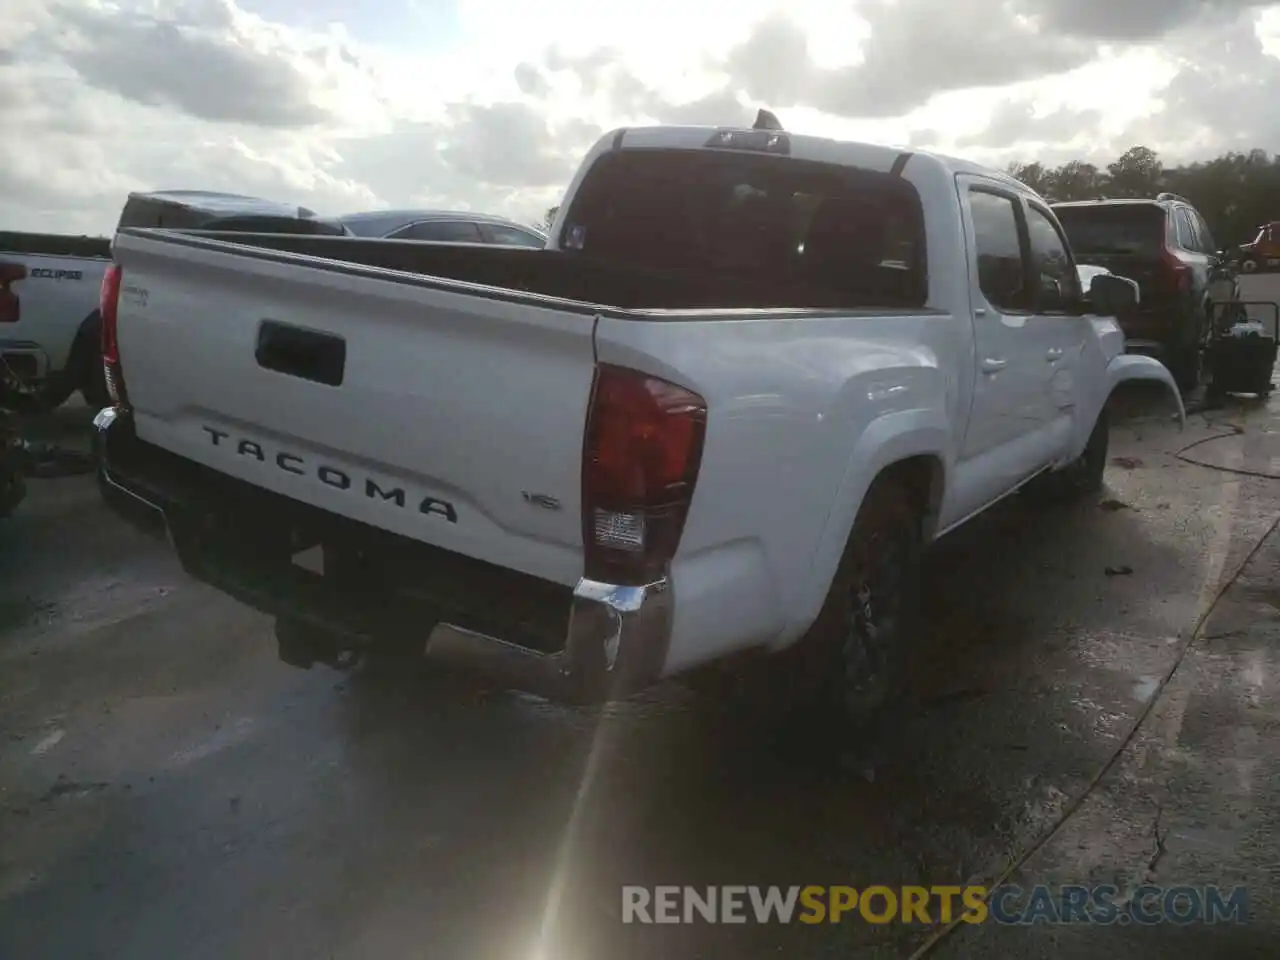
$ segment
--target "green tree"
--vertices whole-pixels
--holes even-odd
[[[542,223],[538,225],[543,229],[549,231],[551,228],[560,209],[560,205],[558,204],[550,207],[545,211]]]
[[[1008,166],[1008,173],[1052,201],[1085,200],[1100,196],[1152,198],[1162,191],[1170,191],[1185,197],[1205,217],[1217,248],[1229,247],[1253,239],[1260,224],[1280,220],[1280,158],[1260,149],[1243,152],[1232,152],[1207,160],[1176,167],[1165,167],[1154,150],[1136,145],[1103,169],[1085,161],[1071,161],[1051,170],[1036,162],[1017,162]]]
[[[1024,163],[1013,162],[1007,168],[1008,175],[1024,184],[1042,196],[1048,195],[1051,186],[1050,171],[1046,170],[1040,162]]]
[[[1108,192],[1110,196],[1131,198],[1154,197],[1160,190],[1163,166],[1156,152],[1144,146],[1133,146],[1108,166],[1109,177]]]
[[[1046,195],[1054,201],[1061,202],[1093,199],[1103,194],[1107,184],[1107,177],[1093,164],[1080,161],[1070,161],[1047,173]]]

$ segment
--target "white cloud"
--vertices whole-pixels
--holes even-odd
[[[130,189],[199,188],[231,190],[299,203],[329,213],[387,205],[467,207],[532,219],[558,198],[578,159],[604,129],[633,122],[728,123],[748,121],[759,104],[776,109],[791,128],[817,134],[936,146],[1000,165],[1012,159],[1110,159],[1132,143],[1147,143],[1175,162],[1253,146],[1280,151],[1280,125],[1269,106],[1280,89],[1280,8],[1240,0],[1071,0],[863,0],[840,6],[825,0],[653,0],[641,5],[559,0],[524,5],[505,0],[393,0],[376,8],[355,2],[291,0],[8,0],[0,60],[0,212],[7,228],[98,232],[109,231]]]

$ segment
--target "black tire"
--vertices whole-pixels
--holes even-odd
[[[1198,348],[1176,347],[1169,350],[1166,361],[1166,365],[1173,377],[1180,393],[1187,394],[1194,390],[1200,383],[1203,377],[1203,366],[1202,353]]]
[[[1166,365],[1183,395],[1189,393],[1198,387],[1203,379],[1203,352],[1200,343],[1172,346],[1168,349]]]
[[[1259,264],[1256,258],[1252,256],[1245,256],[1240,262],[1240,271],[1246,273],[1253,273],[1258,271]]]
[[[40,398],[42,407],[47,410],[53,410],[63,405],[76,390],[77,384],[70,371],[64,371],[50,377],[44,386]]]
[[[907,489],[891,477],[877,479],[863,500],[840,563],[820,613],[796,649],[803,669],[809,671],[815,695],[812,700],[821,721],[846,732],[871,729],[904,699],[907,663],[920,629],[921,510]]]
[[[1178,324],[1180,334],[1178,339],[1167,347],[1166,365],[1182,393],[1190,393],[1202,383],[1204,372],[1204,347],[1209,328],[1208,317],[1203,307],[1191,309],[1189,316],[1184,312]]]
[[[81,385],[80,390],[82,397],[87,405],[96,410],[113,404],[106,385],[105,374],[100,359],[93,371],[88,374],[85,382]]]
[[[901,484],[888,477],[875,482],[865,497],[820,613],[804,636],[795,645],[780,653],[753,658],[734,667],[706,668],[681,678],[685,685],[713,702],[728,706],[737,724],[758,725],[766,740],[782,734],[793,757],[818,749],[821,764],[834,758],[843,764],[849,756],[884,743],[889,721],[906,702],[906,664],[920,630],[921,510]],[[872,590],[870,622],[865,615],[867,605],[856,603],[859,571],[867,558],[897,567],[896,587]],[[876,648],[867,649],[865,626],[879,626]],[[876,549],[886,541],[891,549]]]
[[[1105,470],[1109,451],[1109,416],[1105,406],[1098,416],[1082,454],[1074,461],[1062,469],[1037,477],[1024,488],[1024,493],[1035,500],[1046,503],[1067,502],[1098,493],[1103,487]]]
[[[86,404],[92,408],[98,409],[109,406],[112,402],[107,389],[101,354],[101,319],[96,310],[83,324],[77,340],[80,360],[77,370],[78,376],[76,383]]]

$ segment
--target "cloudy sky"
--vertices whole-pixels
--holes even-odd
[[[749,121],[758,105],[768,105],[795,131],[940,149],[1002,166],[1013,159],[1058,163],[1076,156],[1105,162],[1135,143],[1150,145],[1172,163],[1255,146],[1280,152],[1280,6],[1237,0],[590,0],[14,0],[4,0],[5,25],[0,34],[0,229],[109,233],[128,190],[171,188],[222,189],[304,204],[329,214],[390,205],[471,208],[533,220],[558,197],[582,153],[605,129],[637,123],[728,123]]]

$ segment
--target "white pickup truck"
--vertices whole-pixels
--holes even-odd
[[[386,643],[477,669],[503,683],[554,698],[608,700],[695,669],[770,653],[816,685],[814,701],[863,717],[890,698],[911,642],[920,549],[1027,483],[1054,494],[1098,489],[1107,457],[1106,399],[1122,380],[1159,380],[1183,409],[1168,370],[1149,357],[1126,355],[1113,314],[1135,300],[1133,282],[1100,274],[1085,292],[1060,227],[1043,200],[1006,175],[946,157],[766,130],[651,127],[618,130],[601,140],[576,173],[546,250],[319,237],[214,235],[146,229],[120,231],[104,296],[104,356],[117,403],[97,416],[101,490],[120,513],[167,532],[188,572],[275,616],[286,662],[347,664],[361,647]]]
[[[0,296],[8,306],[0,310],[0,393],[19,392],[35,398],[48,408],[62,405],[77,389],[91,406],[101,407],[111,402],[103,384],[98,306],[102,279],[112,259],[108,238],[26,233],[0,232]],[[155,226],[247,231],[348,233],[338,224],[318,218],[312,210],[251,197],[204,191],[178,190],[129,194],[116,228]]]
[[[92,406],[100,406],[110,401],[102,387],[102,367],[97,345],[100,334],[96,320],[101,280],[110,261],[110,242],[107,238],[0,232],[0,299],[5,300],[0,312],[0,393],[19,392],[40,396],[50,407],[59,405],[78,389]]]

